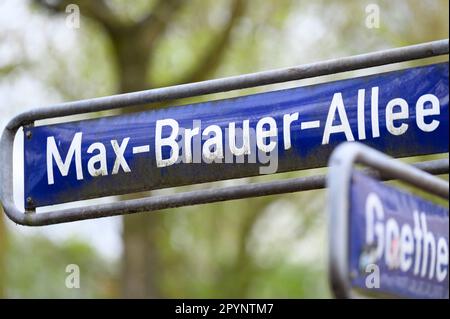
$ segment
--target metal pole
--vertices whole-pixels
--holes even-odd
[[[218,79],[135,92],[59,104],[29,111],[18,116],[8,124],[8,130],[39,120],[56,117],[114,109],[143,104],[190,97],[253,87],[290,81],[355,70],[442,55],[449,53],[449,39],[420,44],[370,53],[306,64],[298,66],[254,73]]]
[[[22,214],[25,218],[21,221],[25,224],[32,226],[38,226],[104,217],[122,215],[143,212],[150,212],[163,209],[210,203],[247,198],[258,197],[318,189],[322,189],[326,187],[326,175],[316,175],[313,176],[275,181],[248,184],[223,188],[199,190],[169,195],[165,195],[115,202],[111,203],[78,208],[72,208],[59,211],[44,213],[34,213]],[[447,159],[433,161],[413,164],[418,169],[425,169],[433,172],[444,173],[448,173],[449,169],[449,160]],[[383,174],[380,179],[385,180],[392,179],[393,175]],[[378,173],[370,170],[365,172],[370,175],[376,175]]]

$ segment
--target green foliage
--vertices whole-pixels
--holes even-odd
[[[115,280],[116,272],[116,266],[105,260],[88,244],[78,239],[69,239],[60,243],[56,243],[41,235],[36,235],[20,237],[14,234],[10,239],[10,248],[7,253],[5,267],[7,276],[5,280],[6,284],[6,295],[10,298],[102,298],[113,297],[117,295],[117,284]],[[70,264],[77,264],[80,269],[80,288],[68,289],[65,284],[66,278],[70,273],[66,272],[66,267]]]

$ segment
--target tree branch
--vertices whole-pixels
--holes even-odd
[[[180,0],[159,0],[154,6],[149,14],[140,21],[137,26],[141,31],[143,36],[142,40],[146,42],[147,47],[151,47],[164,33],[168,26],[172,21],[173,18],[178,11],[185,2]]]
[[[103,0],[62,0],[58,1],[38,0],[34,0],[34,2],[54,13],[64,13],[66,8],[70,4],[74,4],[78,5],[80,9],[80,13],[84,16],[91,18],[99,23],[109,31],[115,30],[123,26],[123,22],[116,16],[106,4]]]
[[[202,57],[198,59],[198,64],[185,76],[183,78],[179,83],[186,83],[202,81],[208,78],[220,66],[221,62],[231,38],[231,36],[233,29],[239,20],[245,13],[246,6],[243,0],[234,0],[231,6],[231,15],[226,25],[222,30],[221,34],[214,38],[216,39]]]
[[[13,63],[4,65],[0,65],[0,74],[2,77],[5,76],[6,76],[14,72],[15,70],[24,65],[24,63],[22,62],[15,62],[17,63]],[[1,78],[0,79],[1,81]]]

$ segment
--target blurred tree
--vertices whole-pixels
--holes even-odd
[[[360,1],[323,1],[311,2],[285,1],[178,1],[174,0],[134,1],[132,5],[125,1],[87,1],[35,0],[39,5],[57,13],[65,13],[65,4],[78,3],[82,15],[98,27],[87,34],[90,42],[95,43],[101,34],[111,48],[112,64],[120,93],[205,79],[219,74],[240,73],[327,58],[448,37],[448,1],[378,1],[381,8],[381,29],[369,29],[364,26],[366,4]],[[283,245],[279,244],[271,255],[254,253],[258,248],[249,244],[255,236],[254,229],[266,216],[269,203],[273,202],[273,198],[267,198],[179,209],[176,214],[153,213],[125,217],[123,231],[124,250],[122,291],[125,297],[192,296],[240,297],[245,296],[272,296],[285,293],[291,296],[326,296],[324,270],[313,262],[298,269],[278,257],[272,257]],[[286,200],[293,203],[296,214],[289,217],[290,223],[300,219],[303,226],[291,233],[288,241],[304,240],[311,221],[324,222],[315,213],[323,211],[323,192],[281,196]],[[65,91],[74,99],[79,99],[87,88],[96,85],[86,80],[86,70],[98,68],[90,59],[95,50],[85,53],[88,57],[86,63],[79,66],[81,75],[73,81],[62,81],[61,74],[52,81],[58,89],[66,85]],[[263,290],[268,284],[276,288],[271,291]],[[318,198],[320,203],[313,207],[308,206]],[[60,67],[69,64],[63,57]],[[227,68],[220,69],[228,58]],[[269,256],[278,260],[268,263]],[[271,223],[278,219],[276,215],[271,217]],[[82,90],[77,92],[78,85]]]

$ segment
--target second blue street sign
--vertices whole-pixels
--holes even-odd
[[[342,141],[359,141],[395,157],[449,152],[449,83],[448,62],[421,67],[315,85],[184,106],[89,120],[25,128],[24,149],[25,196],[27,209],[79,200],[205,182],[325,166],[332,150]]]
[[[349,219],[349,272],[352,288],[363,295],[399,297],[404,298],[430,298],[449,299],[449,209],[382,183],[361,173],[354,173],[352,178]]]

